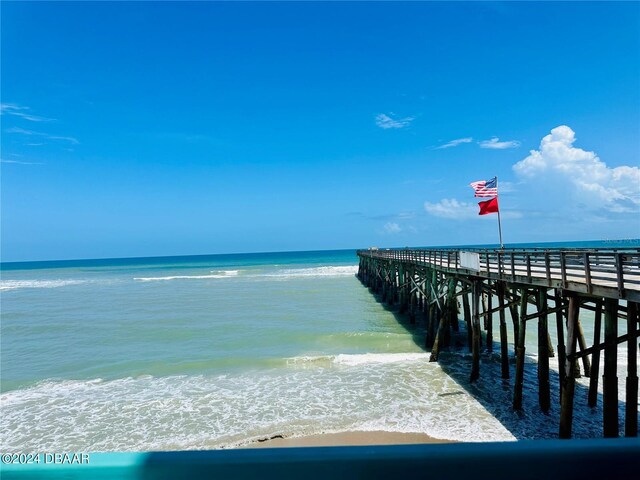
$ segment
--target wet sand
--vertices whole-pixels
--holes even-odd
[[[267,448],[290,447],[335,446],[382,445],[419,444],[452,443],[456,443],[448,440],[435,439],[425,434],[417,433],[405,433],[378,431],[366,432],[361,432],[345,432],[321,434],[297,437],[291,437],[283,438],[279,436],[255,442],[241,448]]]

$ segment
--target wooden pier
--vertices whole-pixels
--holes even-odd
[[[581,363],[584,377],[589,377],[588,406],[595,407],[597,402],[601,352],[603,351],[602,376],[603,431],[605,437],[619,437],[617,356],[619,344],[626,344],[627,359],[624,437],[638,437],[638,356],[640,284],[640,249],[485,249],[477,250],[379,249],[359,250],[358,278],[385,302],[398,307],[400,313],[408,313],[411,324],[423,317],[425,326],[425,348],[431,350],[431,361],[437,361],[442,348],[449,346],[452,335],[459,331],[459,313],[466,326],[468,348],[472,352],[471,381],[478,381],[480,374],[480,355],[483,350],[492,351],[494,343],[494,318],[498,325],[502,379],[510,377],[507,325],[507,311],[513,325],[515,365],[513,409],[522,410],[523,398],[526,330],[528,321],[537,320],[538,406],[546,414],[551,406],[550,357],[557,355],[559,370],[560,409],[559,438],[571,438],[574,402],[575,382]],[[582,327],[580,311],[594,311],[594,332],[592,344],[588,345]],[[555,351],[549,330],[555,322],[557,343]],[[604,322],[604,338],[600,336]],[[621,323],[624,334],[618,332]]]

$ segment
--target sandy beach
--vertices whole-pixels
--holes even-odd
[[[269,439],[258,441],[240,448],[264,448],[297,447],[336,446],[383,445],[417,444],[446,443],[456,443],[449,440],[444,440],[433,438],[425,434],[417,433],[403,433],[397,432],[375,431],[363,432],[360,431],[356,432],[347,432],[320,434],[298,437],[292,437],[284,438],[279,436]]]

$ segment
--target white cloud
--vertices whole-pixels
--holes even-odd
[[[381,128],[386,129],[398,129],[403,128],[409,126],[415,117],[408,117],[400,119],[396,119],[392,118],[394,114],[390,113],[389,115],[383,114],[379,114],[375,117],[376,125]]]
[[[500,194],[511,193],[516,191],[516,188],[513,182],[505,181],[500,180],[498,185]]]
[[[391,234],[398,233],[402,230],[398,223],[393,222],[389,222],[384,225],[384,231]]]
[[[455,199],[443,199],[436,203],[425,202],[424,207],[427,213],[438,217],[454,219],[461,219],[472,218],[478,216],[478,207],[474,204],[465,202],[461,202]]]
[[[444,149],[458,146],[459,145],[465,143],[469,143],[473,141],[473,138],[469,137],[465,137],[465,138],[456,139],[444,144],[434,148],[437,149]]]
[[[488,217],[479,215],[479,202],[473,203],[462,202],[455,199],[443,199],[436,203],[425,202],[424,207],[426,212],[431,215],[438,217],[456,220],[483,219]],[[510,209],[504,210],[501,204],[500,209],[501,219],[517,219],[523,216],[520,211]],[[477,199],[480,201],[487,201],[487,199]]]
[[[15,133],[25,135],[42,137],[51,140],[61,141],[65,141],[74,144],[79,144],[78,140],[72,137],[61,136],[51,135],[46,133],[29,130],[24,129],[19,127],[14,127],[4,130],[8,133]]]
[[[0,104],[0,114],[4,115],[5,114],[16,116],[24,119],[29,121],[38,122],[42,122],[50,121],[54,120],[49,118],[33,115],[29,113],[30,108],[26,107],[15,104],[4,104]]]
[[[43,163],[39,162],[27,162],[14,160],[10,160],[0,159],[0,163],[12,164],[31,165],[43,165]]]
[[[587,205],[602,206],[613,212],[626,212],[640,210],[640,169],[636,166],[622,166],[610,168],[593,152],[574,147],[575,133],[570,127],[564,125],[555,128],[541,140],[539,150],[531,150],[530,155],[512,167],[518,175],[528,178],[533,178],[545,175],[557,178],[572,186],[575,193],[580,201]]]
[[[515,140],[507,141],[499,141],[499,137],[493,137],[489,140],[486,140],[479,142],[480,148],[493,149],[503,149],[516,148],[520,146],[520,142]]]

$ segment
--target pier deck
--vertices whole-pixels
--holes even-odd
[[[619,344],[626,344],[627,366],[624,436],[638,436],[638,351],[640,286],[640,249],[464,249],[378,249],[358,250],[360,280],[385,302],[398,305],[400,313],[407,312],[413,324],[419,315],[425,319],[425,348],[431,349],[431,361],[437,361],[441,349],[449,345],[452,333],[458,331],[460,306],[468,334],[468,346],[472,354],[471,381],[478,381],[484,329],[487,351],[493,348],[493,317],[498,316],[502,378],[510,377],[506,316],[508,311],[513,325],[516,363],[513,402],[513,409],[522,409],[525,354],[526,323],[537,319],[539,407],[546,413],[550,409],[549,358],[555,354],[549,331],[550,318],[555,319],[561,402],[559,438],[571,438],[575,383],[578,372],[578,360],[582,362],[585,376],[590,378],[588,403],[591,408],[597,404],[600,361],[600,352],[604,352],[602,386],[604,437],[619,437],[617,357]],[[580,318],[580,310],[594,311],[594,336],[592,346],[587,346]],[[626,327],[623,335],[618,332],[619,323]],[[604,325],[604,342],[600,339]]]

